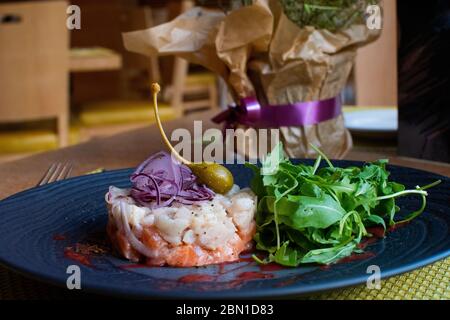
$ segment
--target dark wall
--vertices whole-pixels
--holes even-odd
[[[398,0],[399,33],[399,49],[398,53],[399,65],[399,151],[401,155],[439,161],[450,162],[450,0],[444,0],[412,1]]]

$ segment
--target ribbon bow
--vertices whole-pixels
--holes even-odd
[[[242,99],[239,105],[235,106],[230,106],[224,111],[212,118],[212,122],[219,123],[225,122],[225,129],[235,129],[238,124],[256,128],[276,128],[283,127],[312,125],[335,118],[341,114],[342,110],[341,102],[339,96],[332,98],[323,100],[297,103],[285,105],[270,105],[261,107],[256,98],[250,97]]]

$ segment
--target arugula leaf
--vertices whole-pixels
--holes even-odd
[[[261,227],[268,225],[273,222],[274,218],[275,204],[276,199],[272,196],[265,196],[259,201],[258,205],[258,209],[257,207],[258,214],[256,216],[256,223]]]
[[[276,252],[273,256],[273,261],[285,266],[296,267],[299,263],[301,258],[298,251],[288,246],[289,245],[289,241],[287,241],[283,243],[283,244]]]
[[[412,220],[425,210],[427,190],[440,183],[440,180],[415,190],[405,190],[405,186],[397,182],[389,181],[389,173],[386,169],[387,160],[381,160],[371,163],[364,164],[361,168],[353,166],[345,168],[335,167],[322,151],[312,145],[319,155],[313,166],[292,163],[284,156],[281,142],[262,162],[262,167],[246,164],[254,173],[250,186],[258,197],[258,203],[256,217],[257,231],[254,237],[257,249],[269,252],[269,257],[263,261],[256,257],[257,262],[266,263],[271,261],[287,266],[295,266],[306,263],[330,264],[355,252],[360,253],[358,245],[364,237],[370,236],[365,227],[380,225],[385,229],[388,222],[390,226]],[[423,201],[422,205],[418,210],[408,215],[400,223],[394,220],[400,209],[395,202],[396,198],[411,194],[420,195]],[[328,166],[319,168],[322,159]]]
[[[385,230],[386,230],[386,224],[383,218],[377,215],[369,215],[366,220],[372,222],[377,225],[382,225]]]
[[[289,240],[293,243],[294,243],[301,248],[306,250],[309,251],[315,249],[317,245],[312,241],[308,239],[306,235],[301,231],[290,228],[286,228],[286,233],[288,237]]]
[[[256,249],[266,251],[270,253],[273,253],[277,251],[276,244],[276,237],[275,232],[270,229],[266,229],[262,231],[255,234],[254,239],[255,240],[257,244]]]
[[[245,166],[253,171],[253,177],[250,183],[250,187],[252,190],[257,196],[260,200],[262,198],[265,192],[264,185],[263,185],[260,173],[260,168],[257,166],[253,164],[249,163],[245,163]]]
[[[278,170],[280,164],[285,158],[283,150],[283,146],[281,142],[279,142],[274,148],[270,154],[268,154],[266,158],[262,160],[262,163],[261,174],[265,176],[275,175]]]
[[[345,215],[345,211],[331,196],[324,194],[321,198],[302,196],[295,196],[291,195],[281,198],[275,205],[277,211],[280,218],[280,222],[296,229],[311,227],[323,229],[328,227],[337,222]]]
[[[340,239],[339,228],[333,228],[331,232],[329,233],[328,234],[327,230],[311,228],[309,231],[311,240],[313,242],[320,244],[328,245],[329,244],[334,244],[336,245],[340,243]]]
[[[319,249],[310,251],[306,254],[305,254],[301,260],[301,263],[312,263],[329,264],[347,256],[351,255],[357,245],[356,240],[347,244],[340,246],[331,247],[323,249]]]
[[[300,188],[300,193],[305,196],[314,197],[319,198],[323,196],[323,192],[319,186],[318,185],[311,182],[304,182]]]

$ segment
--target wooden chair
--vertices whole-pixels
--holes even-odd
[[[66,146],[68,142],[69,114],[68,81],[69,59],[69,32],[66,25],[68,3],[64,1],[29,1],[31,2],[9,3],[0,4],[0,122],[6,123],[21,122],[48,119],[57,119],[57,130],[59,141],[59,146]]]
[[[172,84],[164,93],[166,97],[171,97],[170,102],[173,108],[177,109],[179,114],[183,114],[188,111],[207,108],[213,109],[219,107],[218,100],[218,94],[216,77],[213,73],[207,72],[189,74],[189,64],[186,60],[179,58],[175,58],[173,74]],[[189,97],[194,97],[193,99],[189,99]]]
[[[155,122],[150,94],[150,81],[157,81],[160,77],[160,72],[158,60],[148,58],[125,50],[125,48],[121,48],[120,52],[122,56],[124,69],[120,70],[120,88],[116,91],[117,96],[113,96],[106,98],[97,98],[91,97],[90,101],[84,102],[77,106],[77,113],[82,129],[82,135],[89,139],[95,137],[102,137],[145,126]],[[89,8],[95,12],[88,13],[91,19],[104,8],[109,15],[108,19],[116,24],[117,32],[109,41],[109,46],[113,47],[117,37],[122,41],[121,32],[143,29],[153,25],[153,13],[149,7],[127,6],[117,6],[110,7],[104,4],[92,4]],[[163,120],[170,120],[176,117],[175,110],[168,104],[160,102],[160,115]],[[115,87],[114,82],[104,84],[104,88],[109,88],[110,92]],[[86,44],[91,45],[95,43],[95,38],[91,39],[85,38]],[[97,79],[96,75],[90,79],[92,84]],[[107,45],[108,39],[103,39],[102,45]],[[86,34],[86,38],[93,35]]]
[[[171,85],[164,88],[163,94],[164,100],[168,102],[178,116],[182,116],[186,111],[190,111],[202,108],[219,108],[218,99],[217,80],[215,75],[211,72],[189,73],[189,63],[185,60],[181,58],[175,57],[172,72],[172,76]],[[158,55],[150,56],[148,67],[150,82],[161,82],[161,73]],[[144,27],[149,28],[155,25],[151,7],[147,6],[140,9],[144,14],[145,19]],[[178,14],[188,10],[194,6],[194,1],[186,0],[182,0],[178,5],[176,11],[169,14],[169,16]],[[138,19],[133,20],[138,21]]]
[[[121,97],[109,99],[96,99],[86,103],[82,103],[77,109],[80,122],[83,127],[83,133],[90,137],[107,135],[120,132],[125,128],[131,128],[143,126],[154,121],[150,96],[150,82],[162,82],[160,60],[156,55],[149,58],[129,52],[123,52],[124,69],[122,71],[122,84]],[[213,74],[188,75],[188,63],[181,59],[176,59],[172,71],[172,86],[163,86],[165,100],[160,101],[160,113],[162,118],[168,120],[181,116],[186,111],[201,107],[217,106],[217,92],[215,78]],[[122,8],[120,18],[120,30],[123,32],[151,27],[157,24],[155,20],[155,12],[148,6]],[[208,97],[202,100],[184,101],[184,96],[193,94],[201,94]],[[117,15],[117,8],[109,8],[111,15],[109,19],[114,20],[114,15]]]
[[[182,115],[187,111],[190,111],[202,108],[218,108],[219,106],[218,101],[217,78],[212,72],[189,73],[189,63],[184,59],[176,57],[174,61],[172,80],[172,84],[165,90],[164,95],[174,109],[177,110],[177,114]],[[180,4],[180,13],[191,9],[194,5],[194,1],[188,0],[182,0]],[[154,61],[151,66],[157,65]],[[157,57],[153,57],[152,60],[157,59]]]

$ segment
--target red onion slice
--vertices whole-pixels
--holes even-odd
[[[136,202],[151,209],[168,206],[174,201],[177,201],[184,204],[191,204],[201,201],[210,200],[215,196],[214,192],[205,186],[198,184],[197,179],[190,169],[186,166],[177,162],[166,152],[159,152],[143,162],[130,177],[133,186],[131,190],[131,195]]]

